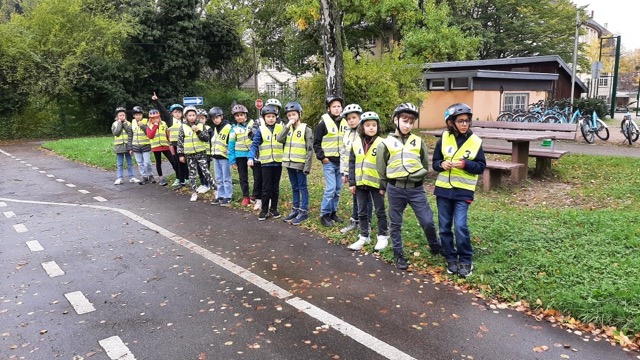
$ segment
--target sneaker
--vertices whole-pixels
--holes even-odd
[[[117,178],[114,183],[114,185],[121,185],[123,183],[123,179],[121,178]]]
[[[265,211],[261,211],[258,217],[259,222],[260,221],[262,221],[266,220],[267,216],[267,212]]]
[[[345,227],[340,230],[340,231],[342,234],[346,234],[346,233],[356,229],[358,228],[358,220],[351,218],[349,220],[349,224]]]
[[[214,198],[211,202],[210,204],[213,205],[219,205],[221,203],[221,199],[219,198]]]
[[[231,199],[229,198],[222,198],[219,203],[220,203],[220,206],[224,206],[225,207],[229,206]]]
[[[276,210],[272,210],[271,212],[270,210],[270,215],[275,219],[277,219],[281,217],[281,214]]]
[[[176,188],[180,186],[180,181],[177,179],[173,182],[172,187],[175,188]]]
[[[457,274],[459,270],[459,269],[457,261],[451,261],[447,262],[447,273],[450,274]]]
[[[209,187],[204,185],[200,185],[196,190],[196,193],[200,194],[205,193],[209,191]]]
[[[349,246],[348,248],[355,251],[361,250],[366,243],[367,245],[371,241],[369,236],[364,236],[360,235],[358,240]]]
[[[164,177],[161,177],[159,182],[157,183],[161,186],[167,186],[168,184],[166,180],[165,181]]]
[[[464,278],[466,278],[472,275],[473,268],[473,264],[465,263],[461,263],[460,265],[459,263],[458,275]]]
[[[290,222],[296,218],[299,212],[299,209],[295,208],[293,208],[291,212],[283,219],[283,221],[288,222]]]
[[[249,197],[244,197],[241,204],[243,206],[247,206],[250,204],[250,200]]]
[[[303,222],[309,218],[309,216],[308,211],[304,210],[300,210],[296,218],[291,221],[291,224],[296,226],[301,224]]]
[[[388,245],[388,236],[386,235],[378,235],[376,244],[374,248],[375,251],[380,251],[387,247]]]
[[[149,182],[156,184],[155,183],[157,182],[154,177],[155,176],[149,176]]]
[[[191,196],[190,201],[193,202],[197,201],[198,197],[198,194],[197,193],[193,193]]]
[[[408,264],[406,260],[402,254],[401,256],[397,256],[395,260],[396,264],[396,267],[400,270],[405,270],[408,268]]]
[[[254,203],[255,201],[253,209],[255,211],[260,210],[262,206],[262,202],[261,199],[256,199],[255,198]]]
[[[336,222],[337,223],[341,223],[343,222],[341,218],[337,216],[336,212],[334,212],[330,214],[330,219]]]
[[[142,180],[138,182],[138,185],[144,185],[148,183],[149,181],[148,177],[142,177]]]
[[[252,204],[256,202],[256,197],[254,196],[253,196],[249,197],[250,204],[251,202]]]
[[[138,183],[141,181],[137,179],[138,178],[132,177],[129,180],[130,183]]]
[[[326,227],[330,227],[334,225],[333,221],[331,219],[329,214],[328,214],[321,216],[320,221],[322,225]]]

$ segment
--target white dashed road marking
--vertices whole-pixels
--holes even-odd
[[[25,163],[27,162],[19,159],[15,159],[21,162],[20,163],[26,164]]]
[[[4,202],[0,202],[0,207],[5,207],[8,205]]]
[[[16,216],[14,212],[13,211],[9,211],[7,212],[3,212],[4,216],[7,218],[12,218]]]
[[[28,166],[26,167],[30,167],[33,165],[28,163],[24,165]]]
[[[58,182],[65,182],[65,180],[63,179],[54,179]]]
[[[56,176],[52,174],[47,174],[46,176],[52,178]]]
[[[115,360],[135,360],[135,358],[128,348],[121,339],[117,336],[113,336],[99,341],[99,343],[103,348],[110,359]]]
[[[81,291],[77,291],[69,293],[64,295],[78,314],[83,314],[95,311],[96,310],[92,303],[85,297]]]
[[[91,193],[89,191],[80,189],[80,190],[77,191],[81,193],[83,194],[87,194]]]
[[[34,166],[34,167],[31,168],[34,170],[39,170],[39,168]]]
[[[67,185],[65,186],[72,188],[76,188],[76,185],[69,183],[68,183],[64,185]]]
[[[14,224],[13,227],[17,233],[23,233],[28,231],[28,230],[24,224]]]
[[[46,172],[47,171],[41,170],[40,169],[39,173],[45,174]]]
[[[41,264],[44,269],[50,277],[55,277],[64,275],[65,273],[57,264],[55,261],[50,261]]]
[[[105,202],[108,200],[100,196],[96,196],[95,198],[94,196],[94,199],[100,202]]]
[[[27,241],[26,244],[32,252],[44,251],[44,249],[41,245],[37,240],[33,240],[31,241]]]

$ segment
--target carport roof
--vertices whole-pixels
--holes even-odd
[[[460,71],[450,71],[428,72],[423,75],[425,79],[457,78],[487,78],[504,79],[527,80],[542,80],[553,81],[558,79],[559,74],[545,73],[522,72],[487,70],[464,70]]]

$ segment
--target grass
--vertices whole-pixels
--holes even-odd
[[[469,221],[475,253],[475,275],[467,280],[451,278],[453,282],[470,284],[488,295],[507,301],[525,300],[534,306],[559,310],[566,316],[601,326],[615,326],[627,333],[640,333],[640,226],[636,220],[640,218],[640,170],[635,159],[620,157],[600,157],[577,155],[568,155],[553,163],[553,175],[544,179],[528,180],[523,186],[507,187],[486,193],[480,191],[470,209]],[[68,158],[108,169],[114,169],[115,157],[111,152],[111,138],[82,138],[56,141],[43,145]],[[430,256],[425,239],[412,212],[407,209],[403,233],[406,253],[415,270],[442,271],[443,259]],[[357,233],[342,235],[334,228],[323,228],[318,221],[320,201],[324,185],[319,163],[315,162],[309,181],[311,205],[311,218],[304,226],[324,235],[336,244],[348,244],[356,240]],[[283,171],[280,210],[285,215],[290,208],[291,195],[287,175]],[[343,188],[339,214],[347,219],[351,211],[351,195]],[[234,170],[234,199],[240,198],[237,174]],[[392,261],[392,252],[388,248],[380,256]],[[429,185],[428,197],[433,209],[435,200]],[[372,252],[373,244],[365,248]]]

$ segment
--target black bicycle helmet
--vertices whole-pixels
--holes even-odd
[[[134,108],[133,106],[132,113],[135,114],[143,114],[144,112],[141,106],[135,106]]]
[[[278,109],[276,106],[272,105],[265,105],[261,110],[261,116],[263,117],[268,114],[272,114],[276,116],[277,118],[278,113]]]
[[[298,102],[290,102],[286,104],[284,108],[284,112],[285,114],[292,111],[297,111],[301,116],[302,111],[302,107],[300,103]]]
[[[451,105],[446,109],[445,114],[445,122],[448,120],[452,120],[458,115],[464,114],[468,114],[471,120],[473,116],[473,114],[471,109],[467,104],[461,103],[456,103]]]
[[[417,107],[413,104],[408,102],[407,103],[403,103],[396,107],[396,108],[393,113],[393,119],[401,113],[409,113],[415,115],[417,118],[419,115],[419,111]]]
[[[223,110],[219,107],[212,107],[208,112],[209,117],[212,119],[218,116],[223,116]]]
[[[344,107],[344,101],[341,97],[333,95],[327,97],[325,103],[328,108],[333,101],[339,101],[342,107],[343,105]]]

